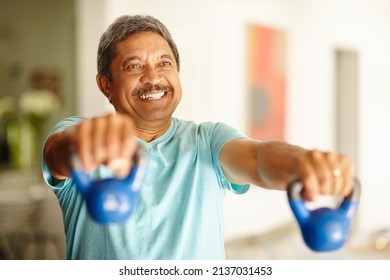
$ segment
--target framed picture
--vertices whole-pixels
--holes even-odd
[[[252,24],[248,26],[248,82],[248,103],[247,107],[248,117],[248,136],[259,140],[280,139],[284,138],[285,126],[286,62],[286,37],[285,32],[267,27]]]

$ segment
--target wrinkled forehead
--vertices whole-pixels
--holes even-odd
[[[117,44],[116,49],[116,56],[135,56],[142,57],[148,55],[166,56],[170,56],[175,57],[172,49],[168,42],[162,36],[157,33],[153,32],[140,32],[133,34],[129,35]]]

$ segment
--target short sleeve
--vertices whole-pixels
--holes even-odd
[[[47,185],[51,187],[53,191],[57,191],[65,186],[70,183],[71,180],[69,179],[64,180],[60,181],[55,181],[50,172],[48,168],[45,160],[42,153],[42,172],[43,178]],[[50,132],[47,138],[51,135],[66,128],[77,124],[81,122],[81,121],[85,119],[81,117],[70,117],[63,120],[56,124]]]
[[[245,134],[234,128],[224,123],[220,122],[215,124],[212,130],[210,137],[212,154],[213,158],[213,163],[217,173],[220,183],[224,189],[229,190],[233,192],[238,194],[242,194],[248,191],[250,187],[250,184],[241,185],[230,183],[226,177],[224,173],[220,164],[219,157],[221,151],[224,145],[230,141],[241,138],[246,138]]]

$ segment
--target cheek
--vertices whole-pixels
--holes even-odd
[[[112,105],[118,110],[121,108],[127,108],[132,100],[131,91],[132,93],[133,88],[129,86],[129,84],[126,85],[125,83],[123,84],[117,84],[117,86],[113,92],[112,97]]]
[[[131,94],[127,94],[123,92],[119,94],[112,103],[113,107],[114,107],[116,112],[121,113],[127,114],[130,112],[134,111],[134,108],[136,108],[136,105],[134,100],[131,96]]]
[[[118,98],[123,100],[129,97],[126,96],[129,95],[131,96],[132,91],[133,92],[137,85],[137,82],[127,78],[123,78],[119,80],[118,80],[116,84],[116,87],[114,91],[118,96]]]
[[[181,85],[180,80],[177,80],[176,82],[175,80],[174,87],[177,95],[181,98],[182,94],[182,89]]]
[[[166,80],[169,83],[174,87],[175,91],[180,92],[181,94],[181,89],[182,91],[180,80],[178,75],[174,75],[174,76],[167,77]]]

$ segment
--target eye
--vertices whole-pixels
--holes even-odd
[[[170,69],[172,67],[172,63],[169,61],[164,61],[159,64],[160,66],[161,67],[165,69]]]
[[[130,70],[136,69],[140,69],[142,66],[139,64],[130,64],[126,66],[125,69]]]

